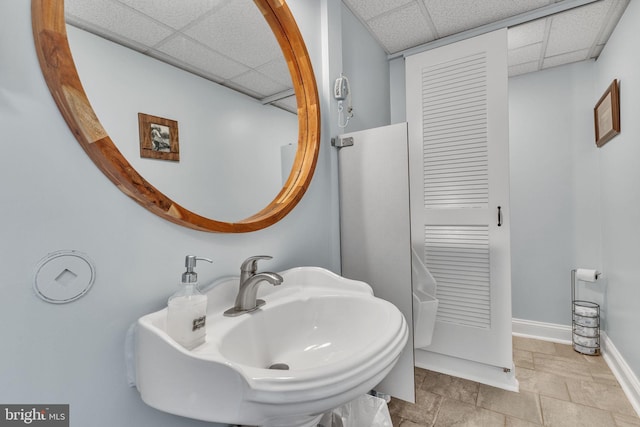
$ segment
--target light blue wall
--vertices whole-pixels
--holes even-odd
[[[124,195],[96,168],[72,136],[55,105],[40,72],[33,44],[30,21],[30,1],[3,1],[0,6],[3,24],[0,28],[0,127],[2,131],[0,230],[0,265],[2,269],[0,308],[0,335],[3,345],[0,354],[0,403],[67,403],[71,405],[71,424],[77,426],[111,427],[116,426],[199,426],[212,425],[162,413],[142,403],[136,390],[127,386],[124,361],[124,339],[127,328],[139,316],[163,307],[168,296],[175,291],[187,253],[214,258],[214,265],[202,265],[199,270],[201,281],[206,282],[223,275],[237,274],[241,261],[248,256],[265,253],[275,257],[263,267],[276,270],[302,265],[316,265],[340,271],[336,192],[331,185],[337,172],[331,158],[328,127],[323,123],[322,147],[315,175],[307,193],[293,212],[271,228],[249,234],[235,235],[202,233],[181,227],[154,216]],[[51,305],[36,298],[32,290],[34,269],[39,260],[49,253],[61,249],[74,249],[87,253],[97,265],[97,278],[92,290],[78,301],[64,305]],[[328,32],[320,18],[326,3],[290,0],[291,7],[300,25],[311,55],[321,95],[326,93],[322,54],[324,38]]]
[[[516,318],[569,325],[569,269],[576,267],[595,268],[603,272],[603,278],[594,284],[580,284],[581,298],[601,303],[604,330],[636,376],[640,376],[640,344],[637,339],[637,313],[640,306],[640,262],[640,193],[639,189],[640,123],[635,117],[640,108],[640,58],[629,53],[634,50],[637,25],[640,20],[640,4],[631,2],[598,60],[574,64],[510,79],[512,210],[513,309]],[[614,78],[620,79],[621,103],[621,133],[601,148],[594,146],[593,107]]]
[[[354,116],[350,121],[345,131],[350,132],[373,128],[390,124],[389,85],[389,72],[387,55],[377,42],[347,7],[343,3],[342,8],[342,59],[343,71],[349,79],[352,93],[352,100],[354,108]]]
[[[513,317],[523,319],[567,325],[571,324],[570,309],[570,270],[577,267],[601,269],[600,254],[600,223],[599,216],[596,148],[593,142],[591,92],[594,69],[594,62],[582,62],[511,78],[509,82],[509,106],[511,193],[512,286]]]
[[[640,20],[640,3],[632,0],[596,64],[594,90],[590,103],[594,105],[614,78],[620,80],[621,133],[597,151],[601,173],[599,177],[601,191],[603,271],[607,278],[606,331],[635,374],[640,378],[640,343],[638,331],[638,313],[640,309],[640,123],[638,116],[640,109],[640,58],[637,54],[637,33]]]
[[[390,85],[390,96],[391,124],[400,123],[406,121],[406,85],[405,62],[404,56],[389,61]]]
[[[101,427],[122,426],[181,426],[212,425],[165,414],[142,403],[136,390],[126,386],[124,351],[125,330],[140,316],[163,307],[168,296],[175,291],[186,253],[214,258],[214,265],[203,265],[199,271],[201,282],[236,273],[243,258],[264,253],[275,256],[265,267],[276,270],[302,265],[316,265],[340,272],[336,150],[330,146],[330,138],[341,132],[336,126],[336,102],[331,98],[332,83],[343,69],[342,22],[344,13],[349,40],[345,44],[345,69],[352,80],[358,119],[352,123],[362,128],[389,124],[388,80],[384,54],[338,0],[288,0],[304,37],[313,63],[321,99],[322,121],[322,144],[314,177],[301,203],[280,222],[264,230],[242,235],[213,234],[193,231],[157,218],[125,196],[96,168],[72,136],[55,105],[41,75],[33,46],[29,2],[1,2],[0,11],[4,24],[0,29],[0,125],[3,130],[3,154],[0,158],[1,193],[0,218],[0,264],[3,268],[0,328],[4,351],[0,353],[0,403],[70,403],[72,425]],[[32,289],[33,272],[38,261],[52,251],[71,248],[88,254],[97,266],[97,278],[92,290],[78,301],[64,305],[50,305],[36,298]],[[356,60],[352,55],[359,45],[365,47]]]

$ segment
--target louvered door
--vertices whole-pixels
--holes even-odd
[[[437,282],[438,313],[432,344],[425,350],[504,368],[512,368],[510,278],[508,132],[506,29],[406,58],[407,96],[407,116],[409,127],[412,242]]]

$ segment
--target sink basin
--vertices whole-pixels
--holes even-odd
[[[347,363],[355,349],[368,347],[375,344],[377,339],[376,327],[372,327],[371,319],[388,320],[386,315],[379,319],[380,311],[384,310],[383,314],[390,314],[378,299],[347,295],[322,295],[296,300],[273,306],[252,316],[246,316],[225,335],[220,342],[219,352],[227,359],[248,367],[267,368],[278,363],[287,364],[290,370],[327,369],[338,367],[341,362]],[[348,317],[349,323],[345,324]]]
[[[136,384],[144,402],[157,409],[182,416],[208,421],[233,424],[276,426],[314,425],[323,413],[344,404],[375,387],[394,366],[407,341],[408,327],[400,311],[391,303],[375,297],[367,284],[347,279],[321,268],[301,267],[282,272],[283,282],[281,286],[261,285],[257,295],[267,303],[256,311],[235,317],[224,317],[223,312],[233,305],[238,286],[238,278],[221,279],[208,291],[207,332],[206,342],[192,350],[186,350],[168,336],[165,329],[166,309],[139,318],[136,334]]]

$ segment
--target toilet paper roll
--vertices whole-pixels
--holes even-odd
[[[596,270],[580,268],[576,270],[576,279],[579,280],[587,282],[593,282],[597,280],[599,274]]]

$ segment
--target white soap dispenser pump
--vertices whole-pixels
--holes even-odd
[[[167,317],[167,333],[177,342],[188,349],[192,349],[204,343],[206,333],[205,326],[206,322],[207,300],[207,296],[201,293],[197,286],[197,274],[194,270],[197,260],[205,261],[212,263],[211,259],[197,257],[193,255],[186,255],[185,262],[186,271],[182,274],[181,283],[181,289],[169,298],[168,302]]]

